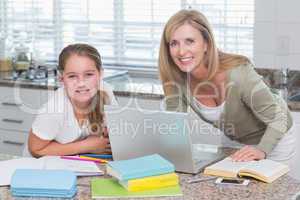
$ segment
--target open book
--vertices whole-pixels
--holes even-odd
[[[11,178],[13,174],[16,169],[50,169],[69,170],[74,172],[78,176],[84,176],[103,175],[103,171],[100,170],[94,162],[85,162],[74,160],[70,160],[62,159],[58,156],[46,156],[40,158],[26,157],[9,160],[4,161],[0,161],[0,186],[5,185],[10,185]]]
[[[227,158],[205,168],[204,173],[205,174],[232,178],[240,176],[241,177],[245,176],[254,178],[262,181],[268,183],[272,182],[289,171],[289,166],[271,160],[265,159],[257,161],[241,162],[234,162],[229,156]]]

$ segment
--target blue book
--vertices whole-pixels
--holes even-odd
[[[29,196],[52,197],[69,197],[67,198],[73,197],[76,193],[77,189],[76,182],[76,176],[74,172],[66,170],[53,170],[31,169],[17,169],[14,173],[12,177],[11,184],[11,191],[13,196]]]
[[[159,155],[158,154],[154,154],[152,155],[146,156],[133,159],[108,162],[107,167],[107,173],[112,176],[118,179],[123,181],[126,180],[140,178],[150,176],[158,175],[162,174],[171,173],[175,171],[175,168],[173,164]]]

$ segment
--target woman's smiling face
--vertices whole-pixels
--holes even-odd
[[[202,35],[201,32],[189,24],[185,23],[177,28],[171,35],[169,44],[169,48],[170,54],[174,62],[182,72],[189,72],[193,71],[196,67],[203,67],[204,61],[205,52],[207,51],[207,44]]]

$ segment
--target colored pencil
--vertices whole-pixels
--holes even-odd
[[[87,160],[96,161],[104,163],[107,163],[109,161],[102,159],[98,158],[94,158],[85,156],[81,156],[81,154],[79,157]]]
[[[97,154],[88,153],[84,154],[80,154],[79,156],[83,156],[95,158],[106,159],[112,159],[112,155],[110,154]]]
[[[101,160],[98,159],[84,158],[77,156],[61,156],[62,159],[67,159],[72,160],[83,161],[94,162],[101,163],[106,163],[107,162],[105,159],[105,162],[101,159]]]

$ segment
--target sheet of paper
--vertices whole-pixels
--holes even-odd
[[[249,165],[245,168],[247,169],[258,172],[263,175],[267,177],[271,177],[274,176],[279,173],[283,170],[286,171],[286,169],[289,167],[281,163],[266,159],[264,159],[259,161],[253,162]]]
[[[14,172],[17,168],[30,169],[40,169],[43,167],[43,163],[38,160],[39,159],[33,158],[29,158],[25,157],[27,158],[21,158],[3,161],[0,162],[0,186],[9,185],[10,185],[10,181],[12,176]]]
[[[232,159],[228,157],[223,160],[216,163],[208,167],[209,168],[211,168],[217,170],[233,172],[236,174],[237,174],[239,170],[247,165],[245,162],[234,162],[231,160]]]
[[[16,169],[59,169],[70,170],[76,173],[77,176],[85,176],[102,175],[105,173],[100,170],[94,162],[87,162],[72,160],[61,159],[59,156],[46,156],[38,159],[31,157],[27,157],[8,160],[4,161],[0,161],[0,186],[10,185],[10,181],[13,174]]]
[[[42,160],[43,160],[44,165],[44,169],[61,169],[70,170],[74,172],[79,176],[92,175],[100,175],[104,174],[104,172],[98,168],[97,164],[93,162],[91,162],[75,160],[61,159],[60,157],[56,156],[46,156],[42,158],[39,159]]]

